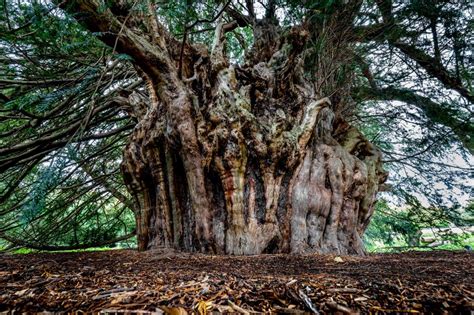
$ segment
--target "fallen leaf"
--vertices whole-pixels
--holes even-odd
[[[198,312],[198,313],[202,315],[207,314],[207,312],[213,308],[213,303],[209,301],[199,301],[196,308]]]
[[[170,308],[164,308],[165,312],[165,314],[172,315],[186,315],[188,314],[186,310],[184,308],[180,307],[174,307]]]
[[[25,289],[18,291],[14,293],[16,296],[22,296],[26,294],[26,292],[30,289],[26,288],[28,289]]]

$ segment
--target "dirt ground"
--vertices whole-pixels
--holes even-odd
[[[153,252],[141,253],[130,250],[72,253],[48,253],[21,255],[0,255],[0,312],[18,311],[27,312],[115,312],[123,314],[132,310],[137,314],[154,313],[184,314],[193,312],[199,314],[211,311],[230,312],[247,314],[257,312],[299,313],[303,312],[353,314],[392,314],[435,313],[470,314],[474,310],[473,265],[474,254],[470,252],[412,252],[400,254],[381,254],[364,257],[317,255],[290,256],[286,255],[266,255],[247,257],[233,257],[194,255],[166,252]]]

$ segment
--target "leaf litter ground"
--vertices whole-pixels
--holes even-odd
[[[228,312],[248,314],[259,312],[297,313],[382,314],[412,314],[416,313],[455,314],[470,314],[474,310],[473,265],[474,254],[470,252],[453,252],[443,251],[369,255],[365,257],[321,255],[264,255],[245,257],[231,257],[156,251],[142,253],[131,250],[115,250],[111,251],[70,253],[45,253],[21,255],[0,255],[0,312],[81,312],[153,314],[176,314],[216,312]]]

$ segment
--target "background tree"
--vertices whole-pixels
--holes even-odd
[[[372,215],[377,191],[383,188],[387,174],[382,168],[381,150],[393,175],[395,192],[412,200],[406,193],[421,187],[430,202],[443,203],[441,196],[422,187],[430,184],[434,175],[460,179],[469,175],[470,167],[447,167],[441,159],[453,148],[468,160],[472,152],[472,57],[472,19],[467,2],[449,1],[354,1],[173,2],[76,0],[53,3],[37,1],[28,4],[3,2],[1,46],[2,51],[0,88],[2,107],[0,150],[2,237],[13,243],[36,247],[54,244],[67,244],[71,247],[112,242],[119,233],[129,236],[132,211],[135,219],[139,250],[164,246],[186,250],[238,254],[269,252],[317,252],[364,253],[361,238]]]

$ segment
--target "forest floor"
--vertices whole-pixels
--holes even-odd
[[[199,255],[165,252],[151,252],[141,253],[131,250],[113,250],[111,251],[68,253],[45,253],[18,255],[0,255],[0,312],[10,311],[33,312],[45,311],[54,312],[116,312],[121,314],[135,310],[134,314],[166,313],[170,314],[203,313],[207,311],[233,312],[246,314],[257,312],[300,313],[304,312],[321,313],[360,314],[409,313],[470,314],[474,307],[474,254],[470,252],[411,252],[399,254],[378,254],[365,257],[318,255],[265,255],[246,257],[232,257]]]

